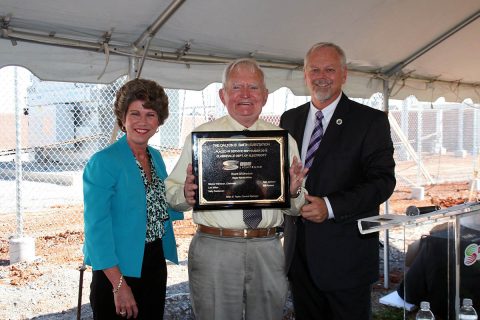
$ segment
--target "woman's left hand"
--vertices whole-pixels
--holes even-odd
[[[132,292],[130,287],[125,282],[120,288],[117,293],[114,294],[114,299],[116,311],[117,314],[128,319],[133,318],[137,318],[138,314],[138,308]]]

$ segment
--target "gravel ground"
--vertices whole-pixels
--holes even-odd
[[[39,258],[33,262],[29,263],[24,262],[13,265],[0,264],[0,319],[7,319],[11,320],[24,319],[54,320],[65,319],[76,319],[77,314],[79,279],[79,266],[71,263],[62,266],[49,264],[43,258]],[[164,319],[181,320],[194,319],[190,306],[187,267],[187,254],[190,238],[183,237],[177,239],[180,264],[176,265],[168,263],[168,275],[166,305]],[[84,287],[82,297],[81,319],[92,319],[92,314],[89,302],[89,285],[91,281],[91,270],[87,269],[84,273]],[[285,308],[285,319],[291,319],[291,302],[289,299]]]
[[[65,226],[65,207],[54,212],[50,211],[44,215],[37,214],[34,221],[25,221],[25,225],[40,228],[48,235],[36,238],[36,253],[38,257],[35,261],[29,263],[25,262],[9,265],[8,236],[14,222],[14,216],[3,215],[0,221],[0,320],[33,319],[51,320],[66,319],[76,319],[79,282],[79,268],[82,257],[80,248],[83,241],[82,225]],[[179,319],[186,320],[193,319],[189,301],[187,269],[187,254],[192,232],[191,221],[176,221],[175,230],[177,238],[180,265],[168,264],[168,281],[165,319]],[[403,276],[404,247],[427,232],[433,225],[426,225],[408,229],[404,233],[403,229],[390,230],[390,272],[389,276],[390,288],[384,288],[382,279],[374,286],[372,302],[374,313],[389,309],[377,302],[380,297],[394,290]],[[408,205],[424,205],[437,204],[445,207],[462,202],[468,192],[468,184],[449,185],[426,188],[426,198],[422,201],[412,201],[408,190],[399,190],[392,197],[390,205],[391,212],[403,213]],[[82,297],[81,319],[92,319],[88,295],[92,272],[88,269],[84,272],[84,287]],[[284,319],[294,319],[292,312],[292,305],[289,298],[285,307]],[[379,252],[381,261],[378,273],[383,277],[383,249]],[[60,226],[62,230],[70,227],[73,231],[58,232]],[[81,210],[81,208],[67,208],[71,210]],[[404,235],[406,240],[405,245],[403,241]]]
[[[44,258],[40,257],[33,262],[29,263],[23,262],[8,266],[3,259],[0,268],[0,319],[16,320],[21,319],[40,319],[45,320],[76,319],[77,311],[79,280],[79,265],[71,262],[60,264],[48,263]],[[190,238],[177,238],[180,261],[180,265],[168,264],[168,277],[166,306],[164,319],[174,319],[189,320],[194,318],[190,307],[186,257]],[[389,309],[378,303],[379,298],[392,291],[403,277],[403,263],[404,259],[403,244],[403,230],[390,231],[390,287],[386,289],[382,279],[374,286],[372,302],[374,310]],[[84,282],[82,298],[81,319],[92,319],[92,315],[88,297],[91,278],[91,270],[87,269],[84,273]],[[426,226],[412,231],[405,236],[416,238],[428,231],[432,226]],[[290,297],[285,307],[283,320],[294,319]],[[379,274],[383,276],[383,249],[380,249],[380,259]]]
[[[80,275],[79,266],[69,263],[62,265],[46,263],[44,259],[40,258],[31,263],[24,262],[9,266],[5,265],[0,265],[0,319],[40,319],[45,320],[76,319],[77,314],[79,279]],[[168,283],[165,319],[190,319],[190,306],[188,302],[188,293],[186,256],[190,239],[185,237],[177,239],[179,245],[178,250],[181,260],[180,265],[168,264]],[[91,271],[89,267],[84,273],[84,287],[82,297],[81,319],[93,319],[89,302],[89,285],[91,281]],[[17,284],[12,285],[12,281]]]
[[[61,264],[48,262],[45,258],[39,257],[34,262],[28,263],[24,262],[11,265],[7,265],[5,260],[1,260],[0,271],[0,319],[40,319],[45,320],[76,319],[77,311],[79,280],[79,264],[69,262]],[[177,319],[185,320],[194,319],[190,306],[186,257],[190,241],[189,237],[177,237],[180,265],[168,264],[168,277],[166,306],[164,319]],[[396,286],[403,272],[403,252],[397,248],[398,243],[403,247],[403,241],[394,239],[400,234],[395,234],[390,236],[392,246],[390,253],[390,264],[392,272],[390,273],[391,287]],[[91,270],[87,269],[84,273],[84,287],[82,297],[81,319],[92,319],[92,315],[88,297],[91,278]],[[376,287],[373,294],[374,304],[378,306],[378,299],[389,291],[383,288],[383,283],[381,280]],[[294,319],[290,297],[285,307],[284,319]],[[382,262],[379,268],[379,273],[383,274],[383,250],[380,250],[380,257]]]

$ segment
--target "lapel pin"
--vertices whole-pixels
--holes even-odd
[[[341,125],[343,123],[342,119],[337,119],[336,122],[337,125]]]

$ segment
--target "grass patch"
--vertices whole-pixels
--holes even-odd
[[[404,318],[404,310],[402,309],[394,308],[392,307],[384,306],[373,312],[372,319],[375,320],[403,320]],[[410,320],[414,320],[415,318],[415,311],[409,312],[407,311],[405,319]]]

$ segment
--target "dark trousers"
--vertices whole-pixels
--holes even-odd
[[[295,316],[295,320],[367,320],[371,319],[371,285],[361,286],[361,287],[329,291],[321,290],[315,285],[310,273],[306,260],[305,243],[305,235],[303,223],[299,219],[298,223],[296,247],[291,267],[288,274],[292,291]],[[324,263],[330,263],[328,260]]]
[[[139,311],[137,319],[163,319],[166,291],[167,271],[161,238],[145,245],[143,264],[140,278],[128,277],[124,277],[124,281],[130,286],[136,302]],[[93,312],[93,317],[98,320],[117,319],[126,319],[116,314],[114,300],[112,290],[112,285],[102,270],[93,271],[91,284],[90,301]]]

